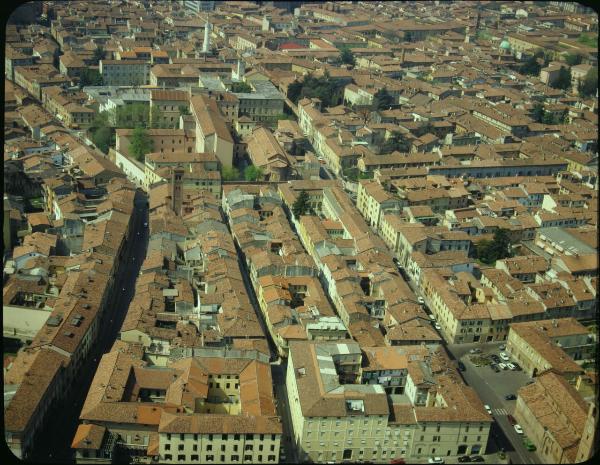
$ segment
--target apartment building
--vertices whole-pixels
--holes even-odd
[[[584,370],[575,362],[593,359],[596,345],[596,337],[574,318],[559,318],[557,319],[515,323],[511,324],[506,346],[508,351],[521,365],[524,371],[534,377],[539,374],[551,369],[571,380]]]
[[[590,458],[594,449],[595,430],[597,423],[597,407],[592,398],[584,399],[576,389],[560,375],[550,370],[539,375],[533,384],[519,388],[514,416],[536,448],[542,463],[579,463]]]
[[[51,65],[45,64],[30,66],[18,66],[14,68],[14,82],[25,89],[25,90],[39,101],[42,101],[42,88],[52,86],[64,86],[69,85],[70,81],[67,77],[61,74]]]
[[[467,453],[485,453],[491,420],[473,391],[461,382],[453,383],[424,360],[429,356],[443,363],[447,356],[438,347],[415,346],[411,349],[398,347],[390,348],[397,355],[391,360],[386,360],[387,376],[371,377],[376,371],[367,369],[363,379],[361,367],[362,353],[355,341],[338,341],[334,343],[316,342],[294,342],[290,344],[290,353],[286,378],[295,447],[299,453],[298,460],[309,460],[319,463],[342,461],[387,461],[401,458],[408,460],[434,455],[451,456]],[[385,392],[389,380],[390,386],[404,387],[404,394],[398,394],[393,402]],[[430,389],[437,385],[440,389],[434,394]],[[360,385],[362,379],[370,383]],[[447,401],[446,409],[441,407]]]
[[[102,77],[103,84],[107,86],[138,86],[150,84],[150,64],[144,61],[132,60],[100,60],[99,65],[99,71]]]
[[[214,152],[223,166],[232,167],[234,142],[226,123],[219,109],[215,100],[203,95],[199,95],[191,98],[190,102],[191,110],[196,126],[195,132],[196,140],[196,152],[205,152],[209,151]]]
[[[189,112],[189,94],[183,91],[171,90],[152,90],[150,100],[150,119],[153,120],[152,112],[157,109],[160,116],[160,123],[168,125],[170,127],[179,127],[179,122],[180,116]]]
[[[132,353],[125,352],[126,344],[122,348],[103,355],[80,416],[82,423],[79,427],[72,445],[76,450],[77,462],[81,463],[108,446],[102,441],[79,441],[88,428],[106,428],[106,432],[114,438],[109,444],[111,449],[107,455],[114,456],[118,450],[166,463],[198,461],[205,463],[277,463],[282,430],[280,419],[276,415],[269,364],[247,353],[240,353],[238,357],[225,357],[219,350],[201,349],[194,357],[177,357],[164,368],[158,369],[150,367]],[[96,396],[95,391],[104,392],[102,396]]]

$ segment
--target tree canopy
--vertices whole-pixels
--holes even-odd
[[[231,167],[226,166],[222,166],[221,169],[221,175],[223,180],[226,181],[232,181],[239,180],[240,178],[240,174],[239,169],[233,166]]]
[[[545,114],[544,104],[537,102],[534,105],[532,112],[532,117],[536,122],[541,123]]]
[[[373,110],[380,110],[387,109],[394,104],[394,100],[393,96],[389,93],[385,87],[379,90],[374,94],[373,101]]]
[[[129,146],[129,150],[130,154],[134,156],[138,161],[143,161],[146,154],[151,152],[154,148],[154,144],[153,140],[149,136],[147,130],[142,127],[137,126],[134,130],[132,134]]]
[[[571,71],[563,66],[561,66],[558,77],[551,86],[555,88],[564,90],[568,89],[571,85]]]
[[[340,58],[342,63],[347,64],[353,66],[356,64],[356,59],[349,47],[345,46],[344,46],[339,50],[341,51]]]
[[[526,60],[519,68],[519,73],[527,75],[539,75],[541,69],[541,65],[538,61],[538,57],[534,55]]]
[[[104,83],[102,77],[98,71],[94,69],[89,68],[85,68],[80,76],[80,86],[100,86]]]
[[[578,90],[581,95],[585,97],[595,96],[598,88],[598,68],[593,66],[588,72],[583,80],[579,84]]]
[[[324,107],[334,106],[336,103],[334,99],[341,85],[340,83],[331,79],[327,72],[323,76],[318,78],[311,75],[305,75],[301,81],[296,81],[288,86],[288,97],[295,105],[302,98],[318,98]]]
[[[497,260],[513,256],[510,238],[506,229],[499,229],[495,231],[492,241],[486,240],[480,242],[476,247],[477,258],[482,262],[486,264],[494,264]]]
[[[248,83],[241,81],[239,82],[233,82],[231,86],[231,92],[238,93],[251,93],[253,89],[252,88]]]
[[[307,190],[302,190],[297,198],[293,204],[292,209],[293,214],[296,219],[303,215],[306,215],[312,212],[309,202],[309,196]]]
[[[91,139],[94,144],[104,153],[108,153],[111,144],[112,134],[111,128],[107,126],[103,126],[105,127],[100,127],[91,133]]]
[[[263,178],[264,174],[261,168],[257,167],[253,165],[249,165],[244,171],[244,177],[246,181],[254,182]]]
[[[580,53],[570,53],[566,55],[565,59],[566,63],[570,66],[573,66],[581,64],[583,57]]]
[[[99,60],[105,59],[104,58],[105,52],[103,48],[101,46],[97,48],[96,48],[93,53],[93,59],[96,64]]]
[[[410,143],[403,134],[396,130],[384,143],[381,148],[383,153],[390,153],[396,151],[403,152],[401,153],[409,152],[410,148]]]

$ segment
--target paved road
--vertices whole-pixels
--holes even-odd
[[[287,368],[287,360],[285,360],[279,365],[272,365],[272,375],[277,405],[278,414],[282,420],[283,435],[282,446],[285,453],[285,460],[280,453],[280,463],[298,463],[295,454],[295,449],[293,445],[293,429],[289,410],[287,388],[285,384],[285,379]]]
[[[518,388],[524,385],[531,378],[521,371],[501,371],[497,374],[488,366],[476,367],[469,359],[469,350],[475,347],[482,349],[484,353],[499,353],[500,341],[495,343],[453,344],[447,346],[448,351],[458,360],[462,361],[467,368],[462,374],[467,384],[473,387],[484,404],[489,405],[492,410],[492,414],[497,423],[492,428],[488,448],[490,453],[501,449],[505,450],[513,463],[531,464],[540,462],[536,454],[527,450],[523,445],[522,440],[523,436],[516,433],[513,427],[507,419],[507,415],[514,413],[515,401],[508,401],[503,398],[507,394],[516,394]]]
[[[147,221],[146,195],[138,191],[136,195],[136,207],[133,218],[131,240],[126,244],[122,260],[115,278],[114,289],[107,303],[107,312],[101,321],[98,338],[83,364],[76,382],[71,387],[72,391],[66,395],[65,400],[57,404],[48,414],[48,422],[43,429],[43,435],[36,439],[36,447],[32,453],[31,461],[45,463],[74,463],[73,451],[70,446],[79,422],[79,416],[101,356],[105,353],[109,352],[116,339],[134,293],[136,279],[145,256],[148,240],[148,230],[142,224]]]

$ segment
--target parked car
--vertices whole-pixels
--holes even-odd
[[[513,394],[509,394],[505,396],[505,400],[516,400],[517,396]]]
[[[523,439],[523,443],[527,450],[530,451],[534,451],[537,449],[535,445],[532,443],[530,439],[525,436]]]
[[[434,324],[434,328],[437,330],[441,330],[441,326],[436,322]]]
[[[434,321],[436,320],[436,317],[432,314],[430,314],[428,315],[431,320]]]
[[[466,367],[463,362],[459,361],[458,364],[458,369],[461,371],[466,371]]]
[[[470,457],[472,463],[473,462],[485,462],[485,460],[483,456],[479,455],[475,455]]]
[[[493,360],[497,363],[499,363],[501,359],[500,358],[499,356],[495,354],[491,354],[490,357]]]
[[[515,365],[509,362],[510,363],[507,363],[508,368],[513,371],[517,370],[516,369]]]
[[[501,371],[497,364],[493,363],[491,365],[490,363],[490,368],[496,372],[497,373]]]
[[[417,300],[419,304],[424,304],[425,302],[423,298],[424,297],[419,296],[418,295]]]
[[[516,424],[515,423],[514,428],[517,434],[523,434],[523,431],[520,425]]]
[[[490,406],[486,404],[485,403],[484,407],[487,413],[491,415],[492,414],[492,410]]]
[[[471,462],[471,458],[468,456],[465,455],[463,456],[458,457],[457,461],[460,463]]]
[[[429,458],[428,459],[428,463],[431,464],[444,464],[444,459],[440,457],[431,457]]]
[[[510,357],[504,352],[500,352],[500,358],[504,361],[510,361]]]
[[[516,423],[516,421],[514,417],[510,414],[508,414],[507,417],[507,419],[511,425],[515,425]]]
[[[507,370],[508,368],[508,366],[504,363],[502,362],[498,364],[498,367],[503,370]]]
[[[512,363],[514,366],[516,371],[522,371],[522,369],[518,363],[516,362],[512,362]]]
[[[469,350],[469,353],[474,354],[478,354],[482,352],[482,350],[478,348],[474,348]]]
[[[503,344],[499,346],[499,350],[502,351],[504,351],[506,349],[506,345],[504,344]]]

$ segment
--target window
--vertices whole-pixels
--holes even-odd
[[[170,450],[170,444],[165,444],[165,450]]]
[[[232,455],[231,457],[232,461],[236,461],[235,462],[239,461],[239,455]]]
[[[165,456],[165,460],[172,460],[172,455],[170,454],[166,454]]]
[[[221,451],[224,452],[226,448],[226,445],[222,444],[224,445],[221,445]]]
[[[198,449],[198,448],[197,444],[194,444],[193,447],[193,451],[197,451]]]
[[[185,456],[186,458],[185,454],[181,454],[179,455],[178,456],[178,461],[185,461]]]
[[[251,461],[252,459],[252,455],[245,455],[244,457],[244,461],[245,460]]]
[[[184,449],[184,444],[179,444],[178,446],[178,450],[181,451],[185,450]]]
[[[211,446],[210,444],[206,446],[206,450],[208,451],[212,451],[212,444]]]

